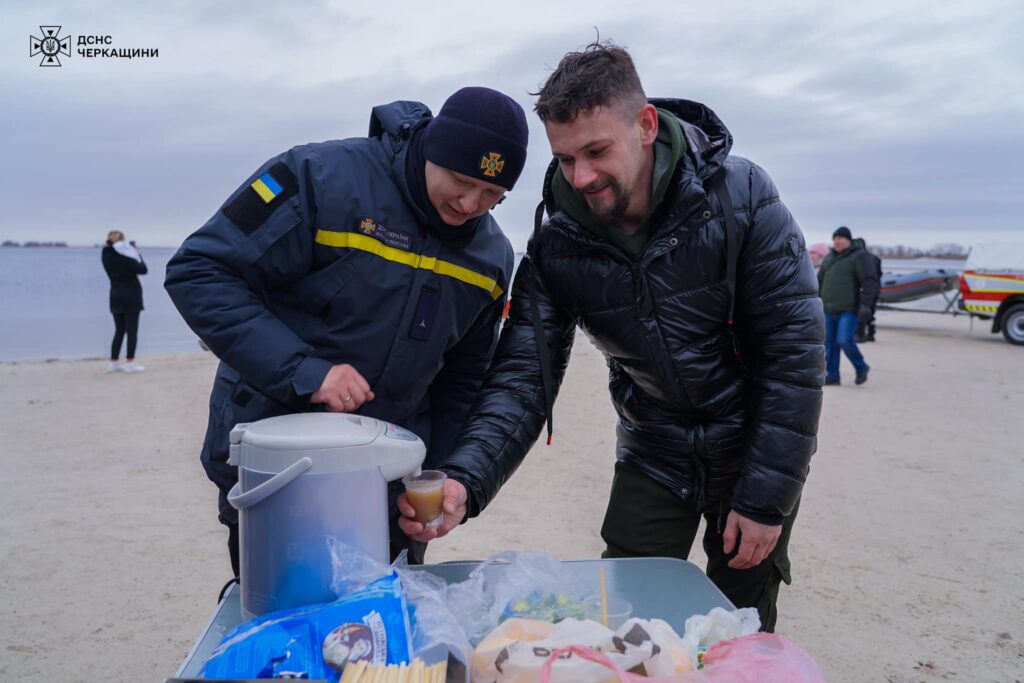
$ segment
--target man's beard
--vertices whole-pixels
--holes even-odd
[[[583,188],[581,193],[586,198],[586,192],[606,186],[610,188],[614,200],[610,206],[604,205],[602,209],[596,211],[590,201],[586,201],[587,210],[593,222],[603,226],[619,227],[624,219],[629,206],[631,195],[623,189],[616,179],[608,178],[607,180],[595,182]]]

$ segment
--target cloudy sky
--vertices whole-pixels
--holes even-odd
[[[716,111],[735,134],[735,153],[754,159],[772,175],[810,242],[826,240],[836,225],[845,224],[871,242],[926,247],[942,242],[1024,239],[1024,6],[1019,0],[871,0],[855,3],[778,1],[550,2],[251,1],[242,3],[169,0],[161,3],[4,1],[0,18],[0,240],[64,240],[74,244],[100,243],[109,229],[120,228],[142,245],[175,245],[207,219],[231,192],[264,160],[298,143],[364,135],[371,106],[399,99],[419,99],[436,111],[447,95],[462,85],[485,85],[506,91],[531,111],[534,91],[565,51],[581,47],[599,34],[631,49],[648,95],[697,99]],[[525,246],[544,168],[551,156],[542,127],[531,113],[530,159],[515,192],[495,213],[518,250]],[[40,68],[28,52],[29,35],[40,35],[39,25],[60,25],[74,40],[61,68]],[[112,48],[158,48],[158,59],[84,59],[76,53],[79,35],[109,35]]]

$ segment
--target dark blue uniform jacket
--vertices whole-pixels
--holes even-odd
[[[308,402],[334,364],[350,363],[365,377],[377,397],[357,412],[396,423],[417,433],[428,446],[428,464],[445,457],[479,388],[493,352],[513,264],[513,249],[493,218],[486,213],[470,236],[445,241],[426,228],[424,216],[411,199],[404,170],[409,137],[432,117],[424,104],[399,102],[374,108],[368,137],[300,146],[270,160],[245,182],[204,226],[187,238],[167,267],[165,288],[188,324],[221,360],[210,400],[210,419],[202,456],[209,477],[224,491],[237,480],[235,468],[227,465],[228,434],[233,425],[291,412],[319,409]]]

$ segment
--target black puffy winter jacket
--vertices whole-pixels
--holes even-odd
[[[554,201],[550,188],[556,162],[550,167],[543,192],[550,221],[536,229],[513,285],[511,310],[483,389],[444,470],[468,487],[470,516],[478,515],[520,463],[542,429],[547,407],[532,312],[539,311],[550,355],[555,391],[564,375],[576,327],[582,329],[607,359],[611,398],[618,414],[617,459],[641,470],[685,499],[693,497],[701,505],[725,501],[741,514],[763,523],[778,524],[791,512],[800,495],[816,445],[824,365],[822,307],[814,271],[799,228],[764,170],[745,159],[728,155],[733,138],[717,116],[701,104],[683,100],[652,100],[653,104],[678,116],[688,148],[676,169],[669,192],[653,220],[650,241],[637,260],[569,217]],[[711,185],[724,179],[739,232],[734,285],[730,287],[723,208]],[[735,326],[728,324],[734,294]]]

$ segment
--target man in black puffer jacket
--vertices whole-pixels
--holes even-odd
[[[581,328],[608,360],[612,400],[618,414],[616,471],[602,534],[607,546],[605,556],[688,556],[701,516],[707,520],[708,575],[737,606],[757,606],[765,631],[774,629],[779,582],[789,581],[788,540],[816,442],[823,375],[823,315],[813,268],[799,229],[764,170],[744,159],[730,156],[731,135],[715,114],[701,104],[683,100],[647,100],[627,51],[612,45],[597,45],[566,55],[542,88],[536,109],[544,123],[555,158],[546,176],[543,205],[551,219],[536,228],[513,284],[511,312],[482,391],[443,470],[465,487],[465,495],[446,498],[446,521],[437,532],[408,520],[411,510],[403,499],[403,530],[422,541],[447,533],[466,516],[479,514],[517,467],[540,432],[566,368],[576,327]]]

